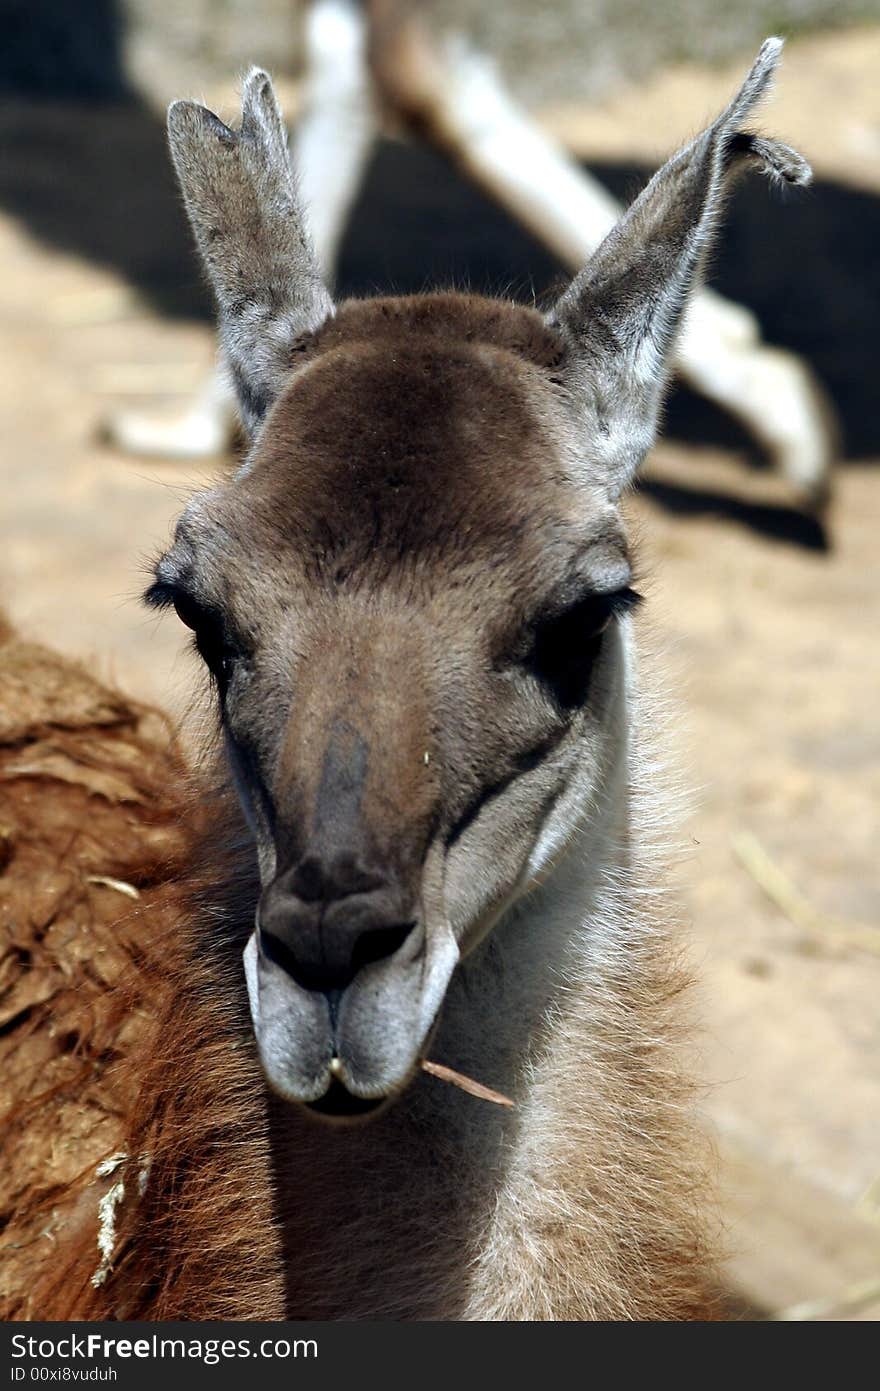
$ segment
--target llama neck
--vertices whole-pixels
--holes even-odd
[[[153,1061],[134,1115],[130,1151],[151,1153],[154,1178],[130,1217],[140,1257],[111,1287],[112,1313],[151,1318],[216,1317],[552,1319],[692,1317],[704,1312],[705,1244],[694,1202],[706,1205],[705,1173],[696,1160],[673,1042],[681,1026],[680,983],[656,898],[656,871],[642,865],[633,820],[627,741],[620,739],[618,759],[580,832],[542,884],[515,906],[455,972],[430,1055],[512,1096],[514,1110],[493,1106],[423,1074],[388,1112],[360,1127],[331,1128],[268,1096],[259,1070],[239,962],[256,890],[250,870],[228,876],[224,908],[214,892],[195,903]],[[224,864],[250,864],[233,817]]]
[[[455,974],[431,1056],[510,1095],[516,1104],[512,1111],[473,1098],[445,1083],[423,1076],[393,1109],[367,1126],[344,1130],[319,1127],[290,1107],[273,1107],[272,1134],[278,1217],[285,1236],[289,1315],[327,1318],[412,1317],[516,1318],[617,1317],[657,1307],[656,1291],[649,1297],[638,1249],[649,1241],[662,1248],[664,1227],[687,1225],[670,1213],[672,1184],[665,1174],[662,1135],[672,1131],[655,1070],[668,1071],[654,986],[666,970],[658,965],[631,881],[628,779],[618,767],[610,778],[603,817],[590,821],[543,884],[509,913]],[[667,1075],[669,1106],[675,1088]],[[579,1272],[574,1288],[567,1272]]]

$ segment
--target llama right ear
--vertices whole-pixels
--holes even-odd
[[[783,46],[780,39],[767,39],[737,95],[714,123],[660,169],[601,245],[552,310],[547,321],[560,332],[565,346],[563,376],[582,423],[590,471],[615,500],[634,476],[655,435],[674,342],[691,293],[696,286],[717,223],[728,173],[743,161],[751,159],[777,180],[804,185],[812,178],[809,165],[791,148],[740,129],[769,86]]]
[[[254,432],[289,374],[291,346],[299,336],[316,330],[333,312],[332,300],[322,280],[309,241],[291,167],[284,124],[268,74],[254,68],[243,82],[241,129],[233,131],[205,107],[191,101],[176,101],[168,110],[168,134],[171,154],[195,238],[218,301],[221,343],[236,386],[245,428]]]

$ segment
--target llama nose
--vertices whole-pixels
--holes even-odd
[[[415,926],[414,915],[398,888],[371,871],[350,863],[332,868],[323,862],[304,860],[293,869],[279,876],[263,893],[259,911],[260,943],[264,954],[306,989],[325,992],[344,990],[365,966],[392,956],[407,939]]]

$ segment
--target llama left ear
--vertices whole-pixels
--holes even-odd
[[[752,159],[767,173],[789,184],[804,185],[811,180],[811,168],[795,150],[739,128],[770,85],[783,46],[782,39],[766,39],[739,92],[715,122],[660,169],[601,245],[549,314],[547,321],[561,333],[567,346],[563,374],[584,422],[591,467],[602,472],[610,495],[615,499],[632,480],[654,438],[673,345],[690,295],[697,283],[717,222],[728,174],[737,166]]]

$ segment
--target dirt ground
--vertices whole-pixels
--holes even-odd
[[[880,590],[877,561],[880,520],[880,460],[844,463],[837,472],[827,551],[760,521],[786,509],[785,486],[748,466],[740,450],[666,441],[654,451],[644,491],[632,503],[647,602],[641,623],[666,675],[672,760],[687,798],[677,876],[700,976],[707,1113],[717,1130],[725,1171],[731,1283],[749,1307],[773,1311],[827,1298],[826,1317],[870,1317],[880,1312],[880,892],[877,863],[880,793]],[[122,272],[36,237],[24,217],[0,214],[3,338],[0,359],[0,409],[3,421],[0,602],[28,634],[92,662],[100,674],[183,715],[195,672],[175,621],[146,616],[133,601],[143,582],[143,559],[161,546],[184,496],[228,465],[184,466],[123,458],[100,443],[100,424],[112,408],[173,409],[198,382],[212,358],[212,334],[202,319],[163,318]],[[880,30],[864,30],[821,45],[813,38],[791,46],[777,126],[831,172],[874,192],[880,189]],[[727,83],[725,74],[679,71],[593,112],[553,112],[552,124],[585,153],[609,146],[614,157],[646,157],[644,130],[667,149],[692,128]],[[847,93],[846,115],[824,118],[814,84]],[[771,897],[758,881],[783,879]]]

